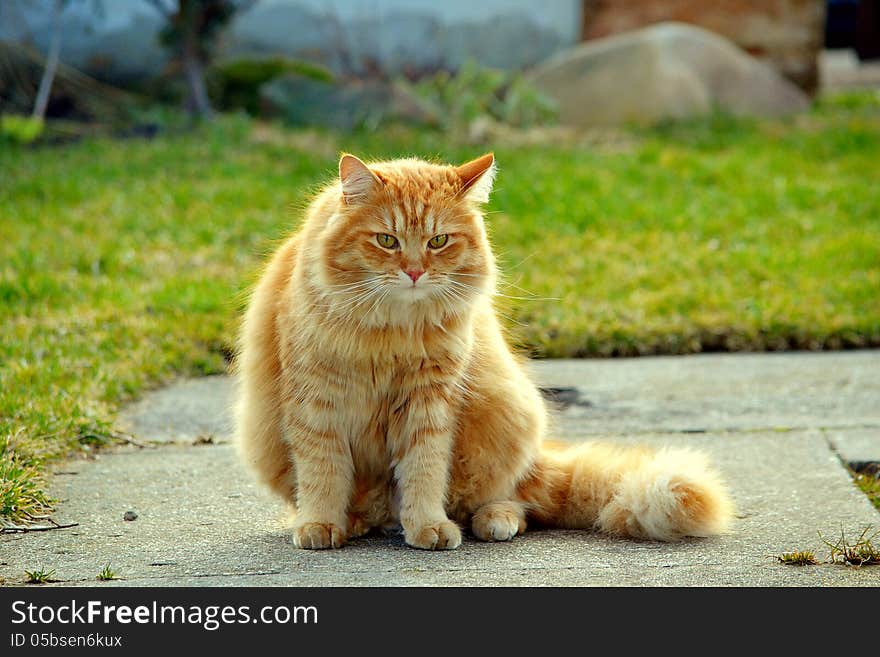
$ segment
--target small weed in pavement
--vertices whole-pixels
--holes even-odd
[[[109,563],[108,563],[95,578],[101,581],[107,581],[119,579],[119,577],[117,573],[111,569]]]
[[[775,557],[782,563],[788,565],[795,565],[799,566],[810,565],[816,565],[819,563],[812,551],[806,550],[800,551],[787,552]]]
[[[820,532],[820,537],[831,550],[831,563],[839,563],[858,567],[865,565],[880,565],[880,549],[871,543],[880,533],[880,529],[869,535],[873,526],[867,525],[856,540],[850,543],[842,529],[839,539],[833,543],[823,537]]]
[[[25,571],[27,578],[27,584],[43,584],[58,581],[54,579],[55,569],[47,571],[42,567],[31,571]]]

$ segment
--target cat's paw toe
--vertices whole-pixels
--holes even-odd
[[[293,541],[296,548],[313,549],[339,548],[344,545],[346,538],[345,532],[335,524],[315,522],[307,522],[293,526]]]
[[[371,530],[371,526],[359,516],[351,515],[349,516],[348,531],[348,537],[353,539],[364,536]]]
[[[458,548],[461,543],[461,531],[455,523],[447,520],[435,524],[425,525],[411,532],[405,531],[405,541],[412,547],[429,550],[449,550]]]
[[[525,521],[521,514],[512,509],[500,506],[488,506],[481,509],[473,516],[471,528],[474,534],[478,539],[485,541],[508,541],[525,529]]]

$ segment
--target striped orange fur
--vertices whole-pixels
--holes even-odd
[[[707,536],[724,531],[731,516],[731,502],[719,477],[700,454],[682,450],[627,449],[592,443],[564,449],[544,441],[546,412],[541,395],[506,342],[491,302],[496,283],[496,268],[480,207],[488,198],[495,172],[494,156],[489,154],[460,166],[445,166],[412,159],[366,164],[350,154],[340,158],[340,175],[311,202],[303,225],[274,253],[256,286],[243,322],[238,357],[237,442],[243,457],[259,477],[295,509],[293,541],[300,548],[338,547],[371,529],[401,524],[408,544],[425,549],[453,549],[460,544],[463,524],[481,540],[507,540],[524,531],[528,523],[595,530],[638,538],[672,540],[686,535]]]

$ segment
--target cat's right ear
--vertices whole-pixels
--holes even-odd
[[[363,199],[376,189],[382,186],[381,180],[359,158],[347,153],[342,155],[339,164],[339,175],[342,187],[343,199],[346,204],[351,204]]]
[[[456,171],[461,181],[462,187],[461,193],[477,203],[484,203],[488,202],[496,171],[494,154],[490,152],[476,159],[456,167]]]

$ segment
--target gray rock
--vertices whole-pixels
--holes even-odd
[[[628,123],[649,124],[668,119],[680,119],[702,115],[718,110],[738,115],[777,116],[804,110],[809,106],[809,98],[793,84],[722,37],[700,28],[679,23],[668,22],[603,39],[587,42],[554,56],[529,73],[528,79],[558,102],[561,123],[578,127],[587,127]]]

